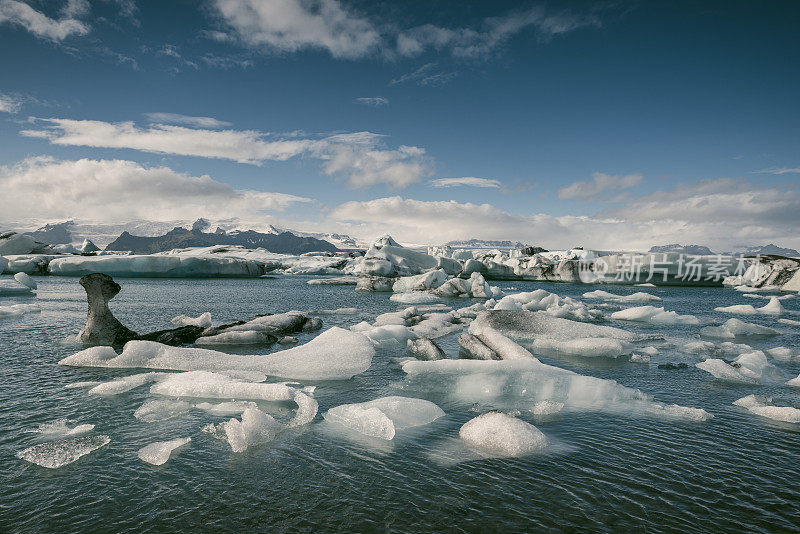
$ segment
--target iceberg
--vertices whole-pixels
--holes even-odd
[[[445,415],[444,411],[434,403],[421,399],[396,396],[389,396],[362,403],[341,405],[330,409],[323,415],[326,421],[340,425],[368,436],[388,440],[392,440],[397,432],[408,428],[426,425]]]
[[[226,438],[233,452],[237,453],[242,452],[250,447],[270,442],[283,430],[283,426],[271,416],[254,407],[250,407],[244,410],[241,415],[241,420],[233,419],[221,424]]]
[[[700,332],[703,336],[726,339],[733,339],[739,337],[766,337],[780,335],[780,332],[770,328],[751,323],[747,323],[735,318],[731,318],[720,326],[708,326],[701,328]]]
[[[37,305],[31,304],[15,304],[17,305],[0,306],[0,318],[7,317],[23,315],[27,313],[37,313],[41,312],[41,308]]]
[[[209,336],[202,336],[195,340],[195,345],[271,345],[277,341],[276,337],[266,332],[250,330],[251,331],[231,331]]]
[[[459,436],[468,446],[490,456],[507,457],[516,457],[543,451],[547,448],[549,441],[545,435],[536,427],[526,422],[501,412],[493,411],[478,416],[464,424],[459,431]]]
[[[180,400],[163,399],[165,400],[151,400],[146,402],[133,413],[135,418],[144,422],[155,422],[169,419],[188,412],[191,407],[187,401]]]
[[[23,272],[19,272],[14,275],[14,279],[22,285],[27,287],[32,290],[37,290],[37,284],[35,280],[27,274]]]
[[[581,338],[565,341],[561,341],[544,338],[534,339],[532,346],[533,350],[539,352],[555,352],[572,356],[608,358],[614,358],[631,354],[633,347],[630,343],[612,338]]]
[[[726,313],[745,315],[767,314],[768,315],[781,315],[785,313],[785,310],[778,298],[773,296],[765,306],[757,308],[749,304],[741,305],[735,305],[724,307],[716,307],[715,311]]]
[[[190,317],[186,315],[181,315],[174,317],[171,321],[172,324],[177,327],[188,326],[196,326],[204,328],[210,327],[212,323],[210,312],[206,312],[197,317]]]
[[[583,298],[590,299],[600,299],[626,303],[640,303],[661,301],[661,298],[644,292],[638,292],[628,295],[619,295],[601,290],[597,290],[595,291],[587,292],[583,294]]]
[[[781,361],[786,362],[791,361],[794,357],[792,350],[786,347],[775,347],[770,349],[766,349],[765,352],[767,354],[772,358],[777,361]]]
[[[400,304],[428,304],[441,302],[441,298],[431,293],[419,292],[414,292],[412,293],[395,293],[390,298],[391,302],[396,302]]]
[[[149,383],[165,379],[173,375],[168,373],[152,372],[147,373],[136,374],[118,378],[108,382],[101,383],[91,388],[88,393],[92,395],[111,396],[127,392],[133,389]]]
[[[416,291],[423,291],[435,289],[444,284],[448,277],[448,275],[444,270],[440,269],[417,275],[398,278],[394,283],[392,289],[396,293],[400,293]]]
[[[62,359],[60,365],[120,368],[144,368],[183,371],[225,371],[229,370],[256,371],[271,376],[297,380],[343,380],[368,370],[375,352],[374,345],[363,335],[333,326],[306,344],[266,355],[234,355],[207,349],[174,347],[150,341],[129,341],[119,356],[111,347],[92,347]]]
[[[788,407],[775,406],[771,404],[771,399],[754,395],[750,395],[736,400],[733,404],[744,408],[756,415],[778,421],[793,423],[800,423],[800,409],[792,407]]]
[[[619,320],[650,323],[656,325],[696,325],[700,323],[696,316],[689,315],[680,315],[673,311],[665,311],[664,307],[644,306],[640,306],[618,311],[611,314],[611,318],[615,320]]]
[[[230,399],[240,399],[274,401],[288,401],[293,400],[296,389],[283,383],[262,383],[239,380],[226,375],[205,371],[190,371],[188,372],[174,374],[151,387],[151,393],[169,397],[209,398]]]
[[[39,444],[27,448],[17,453],[17,457],[28,462],[47,468],[54,469],[62,467],[71,463],[110,443],[110,437],[103,435],[94,435],[90,436],[81,436]]]
[[[36,293],[29,287],[20,283],[15,280],[4,280],[0,280],[0,296],[4,297],[13,296],[32,296]]]
[[[721,359],[708,359],[694,365],[698,368],[711,374],[717,379],[730,382],[748,384],[762,384],[764,379],[778,376],[777,369],[768,363],[766,356],[762,351],[754,351],[740,355],[730,364]]]
[[[185,446],[191,442],[191,437],[181,438],[168,441],[156,442],[150,444],[140,449],[137,454],[141,460],[152,465],[162,465],[168,461],[175,451]]]
[[[52,440],[84,434],[94,429],[95,425],[91,424],[80,424],[73,426],[69,426],[67,419],[60,419],[53,422],[40,424],[36,429],[28,430],[28,432],[37,434],[44,439]]]
[[[150,255],[116,255],[55,257],[47,264],[50,274],[58,276],[82,276],[93,273],[102,273],[114,277],[254,277],[264,275],[263,265],[255,261],[238,258],[213,256],[183,256],[175,254],[154,254]]]
[[[590,309],[583,303],[567,297],[563,298],[558,295],[542,289],[539,289],[531,292],[519,293],[505,296],[496,303],[493,310],[514,310],[543,311],[550,315],[580,321],[590,321],[599,319],[602,315],[600,311]]]
[[[458,342],[460,347],[459,356],[462,358],[484,360],[499,360],[500,358],[496,352],[490,348],[478,337],[472,334],[466,333],[458,335]]]
[[[408,351],[411,355],[420,360],[436,360],[445,358],[445,353],[435,341],[427,338],[421,338],[416,340],[409,339],[407,342]]]

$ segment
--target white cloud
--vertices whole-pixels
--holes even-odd
[[[278,211],[294,204],[311,202],[311,199],[288,194],[234,189],[205,175],[197,177],[175,171],[167,167],[146,167],[132,161],[82,159],[75,161],[61,161],[46,157],[28,158],[13,166],[0,168],[0,212],[6,220],[36,218],[53,220],[74,218],[106,222],[118,222],[138,220],[170,221],[180,219],[192,220],[201,217],[218,218],[235,217],[256,219],[264,217],[267,212]]]
[[[165,124],[180,124],[202,128],[218,128],[231,126],[231,123],[219,120],[211,117],[193,116],[189,116],[173,113],[154,112],[144,114],[151,122]]]
[[[7,95],[0,93],[0,112],[9,113],[13,114],[18,112],[22,104],[22,102],[17,98]]]
[[[585,27],[601,25],[598,17],[592,13],[586,14],[575,14],[568,11],[551,12],[543,5],[536,5],[524,11],[513,12],[501,17],[492,17],[484,20],[482,31],[469,28],[446,28],[428,24],[412,28],[399,33],[397,37],[397,52],[404,56],[416,56],[428,49],[440,50],[445,49],[449,50],[453,56],[465,58],[483,58],[489,56],[515,35],[526,29],[532,29],[540,40],[546,41],[557,35]]]
[[[639,185],[642,181],[642,175],[638,173],[627,175],[611,175],[603,173],[595,172],[591,181],[579,181],[558,190],[558,197],[561,199],[573,199],[590,200],[597,199],[600,194],[609,191],[626,189]]]
[[[361,104],[374,107],[381,107],[389,104],[389,100],[388,98],[377,96],[379,97],[364,97],[356,98],[354,102]]]
[[[90,26],[73,17],[85,15],[88,11],[88,4],[79,0],[69,0],[62,11],[64,18],[57,20],[49,17],[43,13],[34,9],[26,3],[16,0],[0,0],[0,23],[8,23],[20,26],[38,37],[60,42],[73,35],[87,35]]]
[[[455,178],[444,178],[432,180],[428,183],[431,185],[438,188],[443,188],[459,186],[468,186],[484,188],[500,188],[502,184],[499,180],[474,177],[459,177]]]
[[[769,188],[734,178],[701,181],[635,198],[618,208],[610,209],[593,216],[554,216],[546,214],[513,214],[489,204],[460,203],[453,201],[420,201],[397,196],[362,202],[348,202],[335,207],[329,214],[330,222],[339,225],[337,230],[368,238],[387,233],[400,240],[415,243],[440,243],[456,239],[514,239],[551,249],[560,249],[579,245],[604,250],[647,250],[655,244],[686,243],[706,245],[717,251],[729,251],[740,245],[773,243],[796,248],[800,245],[800,238],[796,230],[800,223],[800,185]]]
[[[224,23],[246,45],[281,52],[295,52],[307,49],[325,49],[335,58],[359,58],[374,53],[381,41],[381,36],[371,21],[348,11],[336,0],[215,0],[213,5]]]
[[[455,72],[436,71],[437,63],[432,62],[423,65],[414,71],[405,74],[391,80],[389,85],[396,85],[408,82],[413,82],[420,86],[427,87],[438,87],[445,84],[458,74]]]
[[[251,130],[221,130],[197,129],[165,124],[153,124],[145,128],[138,127],[132,122],[112,123],[101,121],[61,119],[38,119],[39,128],[21,131],[23,136],[45,139],[57,145],[140,150],[147,152],[232,160],[237,162],[257,165],[267,161],[283,161],[302,155],[319,160],[326,175],[345,176],[352,187],[364,187],[382,183],[397,187],[404,187],[428,177],[432,174],[431,164],[422,148],[402,145],[395,149],[385,148],[382,142],[384,136],[368,132],[335,135],[321,138],[283,137]]]
[[[783,167],[774,167],[757,171],[753,173],[764,174],[782,175],[785,174],[800,174],[800,167],[791,168]]]

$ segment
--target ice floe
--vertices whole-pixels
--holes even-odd
[[[698,318],[692,315],[680,315],[673,311],[665,311],[664,307],[645,306],[641,306],[618,311],[611,314],[611,318],[615,320],[650,323],[656,325],[695,325],[699,324]]]
[[[270,376],[301,380],[332,380],[347,379],[368,369],[375,353],[375,346],[363,335],[336,327],[332,327],[304,345],[264,355],[235,355],[207,349],[174,347],[148,341],[132,341],[127,343],[119,356],[111,347],[91,347],[63,359],[59,363],[63,365],[78,366],[123,368],[143,368],[188,371],[201,370],[216,371],[235,370],[260,372]]]
[[[219,334],[199,337],[195,342],[195,345],[269,345],[277,341],[276,337],[264,331],[259,331],[252,330],[248,331],[238,331],[224,332]]]
[[[210,327],[212,323],[211,314],[210,312],[205,312],[197,317],[192,317],[185,315],[181,315],[174,317],[171,321],[172,324],[177,327],[186,326],[196,326],[204,328]]]
[[[436,360],[445,358],[445,353],[435,341],[427,338],[419,338],[421,339],[413,340],[409,339],[407,342],[408,351],[411,355],[420,360]]]
[[[660,297],[643,292],[638,292],[627,295],[621,295],[615,294],[601,290],[590,291],[582,294],[583,298],[590,299],[600,299],[626,303],[634,303],[655,302],[663,300]]]
[[[459,436],[467,445],[481,453],[491,456],[506,457],[515,457],[543,451],[547,448],[549,441],[545,435],[536,427],[524,421],[501,412],[493,411],[478,416],[464,424],[459,431]]]
[[[43,443],[29,447],[17,453],[18,458],[46,468],[56,469],[72,463],[109,443],[110,437],[103,435],[91,435],[74,437],[62,440]]]
[[[755,315],[759,314],[776,315],[781,315],[785,313],[785,310],[778,298],[773,296],[765,306],[757,308],[749,304],[727,306],[725,307],[716,307],[715,310],[720,312],[744,315]]]
[[[0,296],[34,296],[35,294],[31,288],[12,279],[0,279]]]
[[[234,418],[220,425],[233,452],[237,453],[242,452],[250,447],[270,442],[284,429],[283,425],[275,420],[271,415],[265,413],[257,408],[249,407],[242,412],[240,421]]]
[[[326,421],[340,425],[365,435],[386,440],[392,440],[395,436],[396,432],[404,429],[428,424],[445,415],[444,411],[434,403],[421,399],[396,396],[389,396],[362,403],[341,405],[330,409],[323,415]]]
[[[185,438],[180,438],[168,441],[154,442],[140,449],[137,454],[140,459],[145,462],[154,465],[162,465],[168,461],[175,451],[189,444],[191,440],[190,436]]]
[[[21,284],[26,287],[32,290],[36,290],[38,286],[35,280],[27,274],[23,272],[19,272],[14,275],[14,279]]]
[[[153,394],[172,397],[238,399],[276,401],[284,401],[293,400],[296,389],[283,383],[255,383],[236,379],[226,375],[205,371],[191,371],[183,373],[177,373],[162,381],[153,385],[150,390]]]
[[[537,352],[554,352],[574,356],[588,357],[611,358],[629,355],[633,349],[633,345],[627,342],[611,338],[581,338],[565,341],[561,341],[544,338],[534,339],[532,346],[533,350]]]
[[[133,413],[135,418],[144,422],[155,422],[169,419],[188,412],[192,406],[187,402],[182,400],[164,399],[148,400]]]
[[[92,424],[78,424],[71,427],[67,419],[60,419],[52,422],[40,424],[37,428],[26,431],[28,432],[38,434],[41,438],[51,440],[75,436],[87,433],[96,427]]]
[[[739,337],[765,337],[779,335],[780,332],[767,327],[751,323],[744,322],[735,318],[731,318],[720,326],[708,326],[701,328],[700,332],[703,336],[726,339],[733,339]]]
[[[732,362],[728,363],[721,359],[709,359],[695,364],[698,368],[711,374],[717,379],[730,382],[749,384],[761,384],[766,380],[779,377],[778,370],[768,362],[765,354],[761,351],[754,351],[738,355]]]
[[[800,423],[800,410],[794,407],[773,405],[770,398],[753,395],[749,395],[735,401],[733,404],[744,408],[756,415],[778,421],[793,423]]]
[[[584,303],[568,297],[563,298],[558,295],[542,289],[538,289],[534,291],[508,295],[499,300],[492,309],[497,310],[514,310],[543,311],[552,316],[582,321],[595,320],[603,316],[600,311],[589,309]]]
[[[389,300],[402,304],[427,304],[441,302],[441,298],[431,293],[419,292],[411,292],[407,293],[396,293],[391,296]]]
[[[149,383],[165,379],[171,375],[168,373],[151,372],[147,373],[136,374],[118,378],[108,382],[101,383],[91,388],[88,393],[92,395],[107,396],[112,396],[127,392],[133,389]]]
[[[5,317],[9,317],[23,315],[29,313],[37,313],[41,312],[40,306],[33,304],[14,304],[16,305],[0,306],[0,318]]]

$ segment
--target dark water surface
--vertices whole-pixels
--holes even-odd
[[[731,532],[798,531],[800,521],[800,426],[762,419],[731,403],[754,392],[800,407],[798,393],[782,385],[748,386],[725,384],[693,366],[700,358],[662,347],[649,365],[574,358],[541,358],[545,362],[640,389],[661,402],[704,408],[716,417],[704,423],[608,414],[571,412],[539,421],[524,415],[558,445],[549,453],[519,458],[442,461],[463,423],[492,406],[466,406],[433,398],[448,416],[383,443],[345,438],[330,431],[319,415],[314,424],[281,434],[275,442],[234,455],[227,444],[200,431],[204,424],[228,419],[197,411],[156,423],[139,422],[132,414],[150,396],[148,385],[111,398],[89,396],[84,389],[64,389],[66,383],[108,379],[137,371],[62,367],[56,362],[81,348],[67,338],[76,335],[86,318],[86,297],[74,278],[39,277],[38,299],[4,299],[1,304],[37,302],[43,313],[0,319],[0,532],[283,531],[522,531],[545,530]],[[259,313],[357,307],[358,315],[323,315],[325,326],[348,326],[398,308],[382,293],[357,293],[352,286],[308,286],[306,276],[268,279],[196,280],[122,279],[123,292],[111,303],[116,316],[140,333],[168,327],[172,316],[210,311],[215,323],[246,318]],[[38,441],[30,429],[63,418],[97,425],[93,433],[109,435],[110,444],[58,470],[45,469],[18,459],[15,454]],[[316,383],[320,413],[336,405],[400,393],[405,376],[396,361],[404,349],[380,349],[369,371],[348,381]],[[730,317],[713,311],[714,306],[748,303],[759,306],[766,303],[723,288],[647,288],[664,299],[665,308],[718,324]],[[161,467],[139,461],[136,451],[150,442],[192,436],[191,444]],[[741,318],[779,329],[783,336],[748,344],[760,349],[786,345],[798,353],[800,327],[777,324],[773,317]],[[592,286],[499,282],[506,292],[543,289],[576,298]],[[697,339],[700,326],[652,327],[623,325],[630,330],[663,332],[670,341]],[[772,362],[790,379],[800,373],[800,363]],[[669,371],[656,368],[664,362],[687,362],[687,369]],[[795,320],[800,299],[782,301]],[[454,335],[441,343],[453,357],[457,352]],[[462,299],[451,301],[461,307],[475,302]],[[634,288],[610,289],[627,294]]]

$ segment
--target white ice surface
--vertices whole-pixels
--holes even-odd
[[[211,312],[205,312],[197,317],[192,317],[185,315],[181,315],[174,317],[171,321],[172,324],[177,327],[188,326],[196,326],[206,328],[210,327],[212,325]]]
[[[156,442],[150,444],[140,449],[137,454],[140,459],[145,462],[154,465],[162,465],[168,461],[175,451],[191,442],[191,437],[181,438],[168,441]]]
[[[365,435],[391,441],[397,432],[404,429],[428,424],[445,415],[444,411],[435,404],[422,399],[396,396],[389,396],[362,403],[341,405],[330,409],[324,415],[326,421],[338,424]]]
[[[110,443],[110,437],[103,435],[90,435],[67,438],[63,440],[42,443],[27,448],[17,453],[18,458],[46,468],[56,469],[74,462],[80,458]]]
[[[526,422],[501,412],[491,411],[478,416],[464,424],[459,431],[459,436],[467,445],[481,453],[491,456],[508,457],[516,457],[543,451],[547,448],[549,441],[545,435],[536,427]]]
[[[695,325],[699,324],[699,320],[694,315],[680,315],[673,311],[665,311],[664,307],[644,306],[640,306],[618,311],[611,314],[611,318],[615,320],[642,322],[658,325]]]

